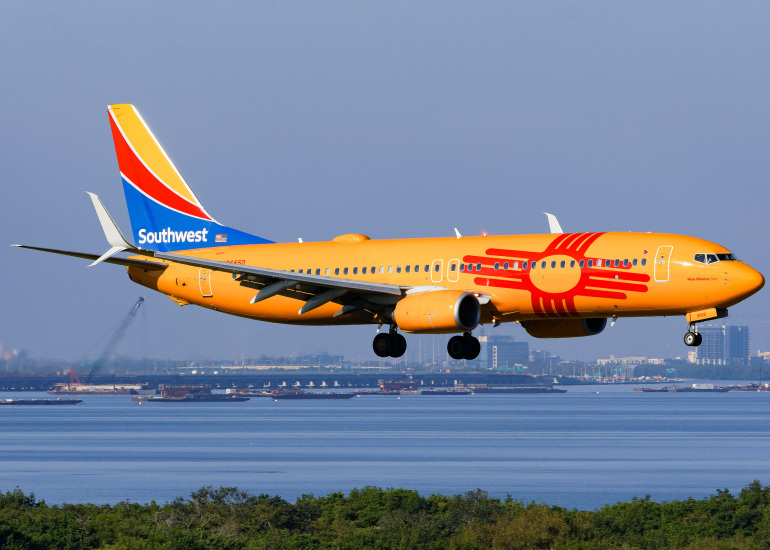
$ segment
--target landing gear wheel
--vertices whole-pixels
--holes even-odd
[[[478,340],[469,333],[465,333],[464,335],[451,337],[447,345],[447,352],[453,359],[458,360],[463,359],[468,360],[472,360],[477,358],[480,352],[480,344]]]
[[[373,349],[376,355],[380,357],[389,357],[393,349],[392,340],[389,334],[385,333],[380,333],[374,338],[373,343]]]
[[[702,342],[702,336],[700,333],[696,333],[696,340],[693,346],[696,347],[700,346]]]
[[[480,353],[480,343],[478,339],[468,334],[464,338],[464,351],[463,358],[467,360],[473,360],[477,358]]]
[[[400,334],[394,333],[390,335],[391,337],[391,346],[392,348],[390,356],[395,358],[403,356],[406,351],[407,347],[407,343],[405,337]]]
[[[464,340],[462,336],[453,336],[448,342],[447,347],[447,351],[450,356],[451,357],[456,360],[464,359]]]
[[[692,347],[700,344],[699,339],[700,335],[689,331],[684,335],[684,341],[685,345]]]

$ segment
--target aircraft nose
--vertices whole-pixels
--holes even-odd
[[[740,290],[743,299],[759,291],[765,285],[765,279],[761,273],[747,264],[741,264],[741,268],[737,270],[735,274],[735,283]]]

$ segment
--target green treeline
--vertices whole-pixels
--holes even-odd
[[[411,490],[367,487],[349,494],[335,493],[321,497],[305,494],[294,503],[266,495],[254,496],[234,488],[201,488],[186,499],[180,498],[164,505],[123,502],[115,505],[67,504],[51,507],[18,489],[0,495],[0,549],[222,549],[418,549],[598,549],[698,549],[770,549],[770,489],[755,481],[735,496],[725,489],[706,499],[657,503],[646,498],[604,507],[595,511],[581,511],[491,498],[481,490],[453,496],[432,495],[426,498]]]

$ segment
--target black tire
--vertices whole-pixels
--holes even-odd
[[[393,344],[389,334],[385,333],[380,333],[374,338],[373,343],[373,349],[376,355],[380,357],[389,357],[391,354],[393,348]]]
[[[464,359],[469,360],[473,360],[477,358],[480,353],[480,343],[478,339],[474,337],[470,337],[464,340]]]
[[[697,340],[697,335],[694,333],[688,331],[685,335],[684,338],[684,344],[691,347],[696,345],[695,343]]]
[[[403,356],[407,348],[407,344],[406,340],[404,336],[396,333],[391,335],[392,348],[391,353],[391,357],[397,358]]]
[[[696,339],[693,345],[695,347],[697,347],[701,345],[702,341],[702,336],[700,333],[696,333]]]
[[[462,336],[454,336],[448,341],[447,348],[448,353],[454,360],[459,360],[464,358],[464,348],[465,348]]]

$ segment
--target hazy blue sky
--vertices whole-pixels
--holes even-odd
[[[695,235],[724,245],[767,276],[770,272],[766,242],[770,168],[770,2],[669,2],[122,2],[3,2],[0,6],[0,87],[2,91],[0,235],[4,241],[102,253],[108,248],[85,190],[97,192],[127,234],[130,228],[106,113],[108,103],[134,103],[209,212],[225,224],[278,241],[325,240],[353,231],[377,238],[451,236],[456,225],[466,235],[548,232],[544,211],[556,213],[565,231],[654,231]],[[104,265],[87,269],[85,261],[0,246],[0,345],[40,355],[78,358],[94,352],[139,295],[147,295],[145,319],[128,335],[119,352],[133,355],[206,358],[325,351],[369,359],[375,328],[303,328],[248,321],[189,306],[181,309],[166,297],[130,283],[122,267]],[[644,355],[658,357],[686,355],[684,318],[621,320],[598,337],[563,341],[530,339],[516,324],[486,330],[486,334],[510,334],[569,358]],[[753,349],[770,347],[767,289],[731,310],[731,322],[751,326]],[[407,336],[412,353],[421,337]]]

